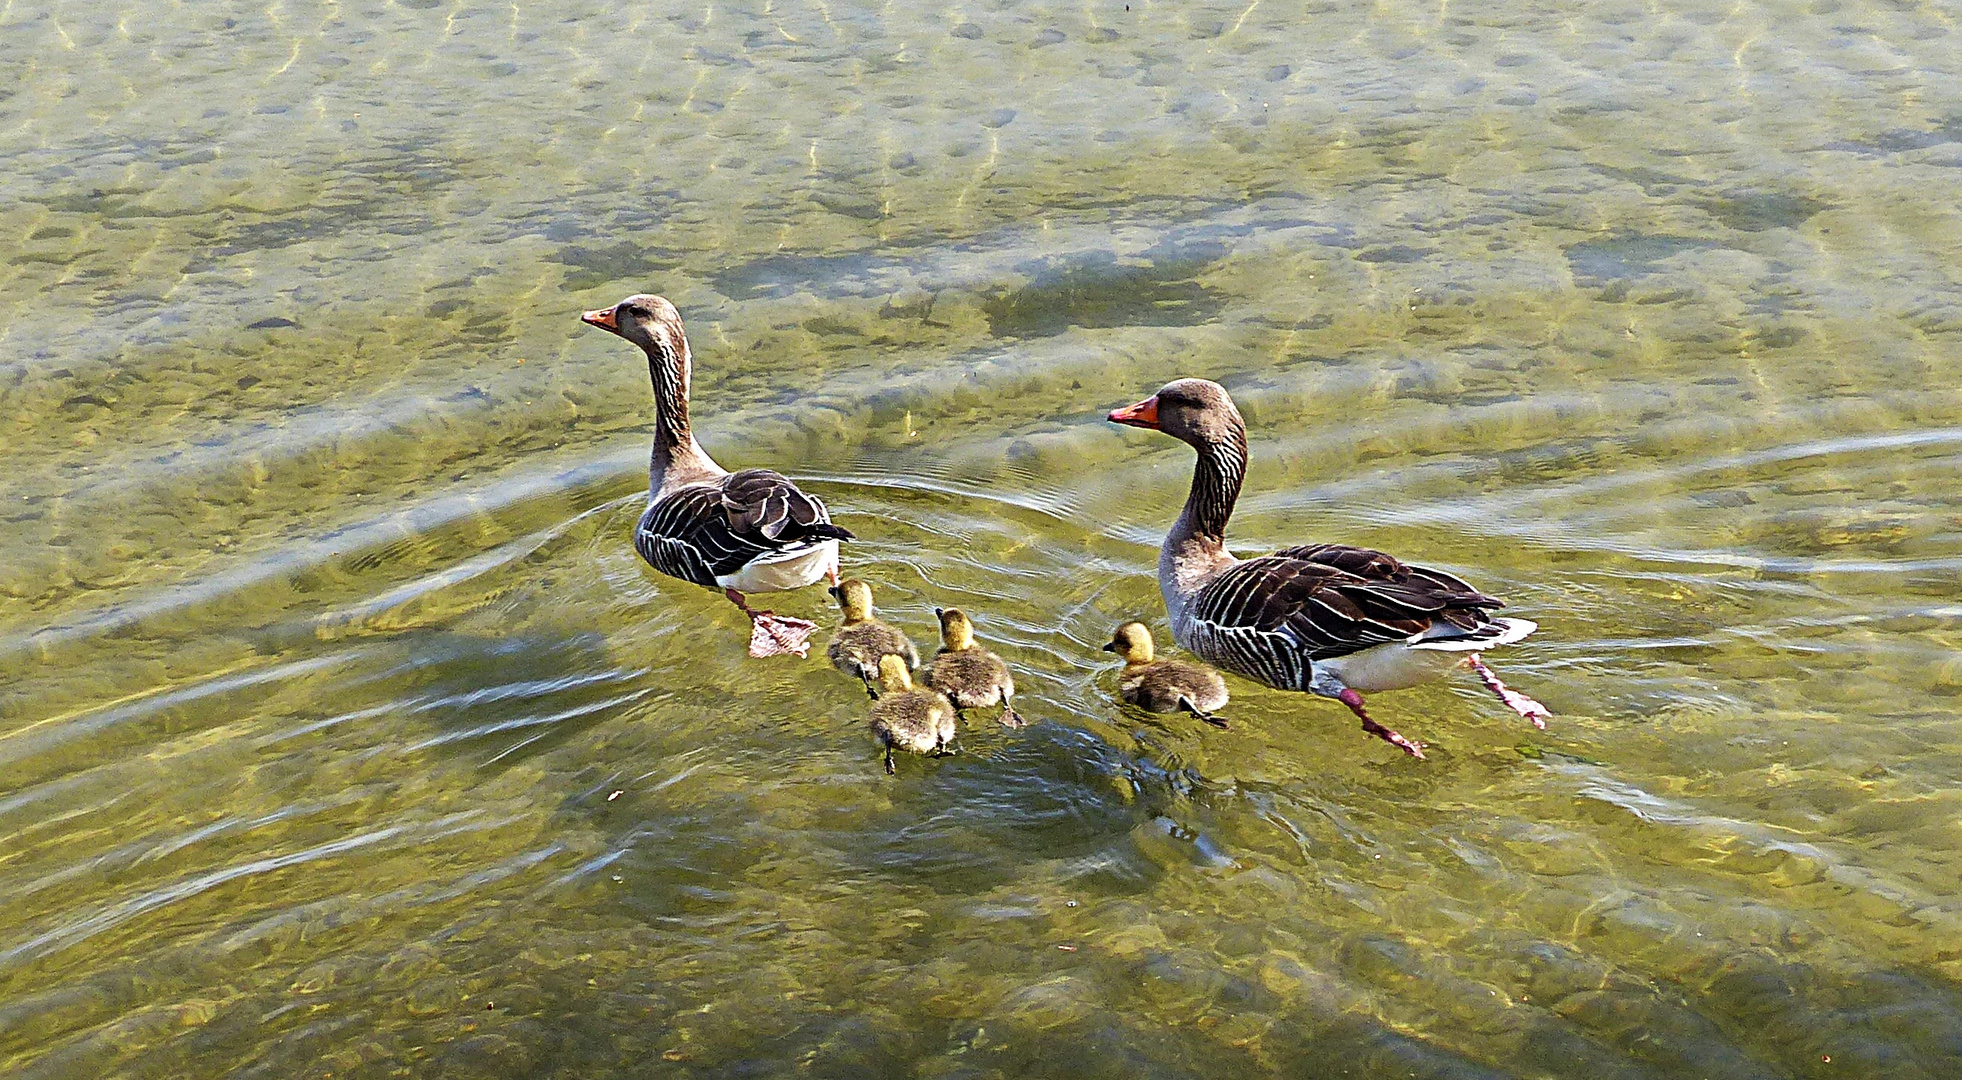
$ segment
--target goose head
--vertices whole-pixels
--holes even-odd
[[[849,624],[870,619],[872,611],[872,592],[870,586],[862,580],[851,577],[826,590],[838,601],[845,623]]]
[[[879,680],[883,691],[890,694],[901,693],[912,689],[912,683],[904,658],[894,654],[886,654],[879,659]]]
[[[1130,622],[1117,628],[1110,643],[1103,647],[1104,651],[1116,653],[1129,664],[1148,664],[1154,659],[1154,643],[1149,630],[1142,623]]]
[[[651,356],[674,357],[685,355],[687,348],[680,315],[674,305],[664,297],[648,294],[637,294],[624,299],[612,307],[582,312],[581,321],[608,331],[637,344]]]
[[[935,613],[940,623],[944,648],[951,651],[957,651],[973,647],[974,638],[971,620],[963,611],[957,608],[936,608]]]
[[[1245,444],[1245,423],[1224,387],[1210,380],[1187,378],[1168,383],[1152,396],[1134,404],[1111,412],[1107,417],[1111,422],[1163,432],[1197,447],[1236,443]]]

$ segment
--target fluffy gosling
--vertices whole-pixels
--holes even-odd
[[[1226,705],[1229,697],[1223,678],[1215,669],[1201,663],[1175,659],[1154,659],[1154,644],[1150,631],[1142,624],[1132,621],[1117,628],[1110,643],[1102,648],[1122,657],[1127,663],[1119,678],[1119,690],[1124,701],[1154,713],[1190,712],[1193,716],[1223,728],[1228,722],[1213,713]]]
[[[1020,728],[1026,723],[1012,708],[1014,685],[1009,668],[997,655],[975,643],[971,621],[959,608],[935,609],[941,624],[943,645],[925,673],[926,683],[946,695],[957,710],[989,707],[999,703],[1003,709],[999,720],[1005,727]]]
[[[955,709],[945,696],[935,690],[914,690],[905,662],[900,656],[888,653],[879,659],[879,674],[883,692],[871,712],[870,729],[884,749],[884,767],[889,776],[896,773],[893,751],[895,747],[911,752],[941,756],[957,752],[951,746],[957,734]]]
[[[879,699],[880,660],[889,655],[900,657],[908,670],[920,665],[919,653],[904,633],[873,616],[872,590],[866,582],[854,578],[845,580],[827,590],[837,601],[842,613],[842,626],[826,651],[832,666],[848,676],[861,679],[871,699]]]

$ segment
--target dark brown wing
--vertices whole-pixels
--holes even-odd
[[[1344,545],[1326,544],[1284,549],[1274,555],[1312,562],[1338,569],[1359,581],[1336,583],[1337,591],[1355,595],[1367,617],[1397,619],[1402,624],[1422,618],[1426,625],[1413,632],[1420,632],[1439,620],[1466,632],[1474,631],[1490,622],[1483,611],[1505,607],[1501,600],[1482,594],[1463,580],[1439,570],[1405,564],[1383,552]]]
[[[796,487],[790,480],[770,470],[752,469],[729,474],[718,481],[679,488],[648,507],[633,536],[636,550],[656,570],[700,585],[716,587],[718,577],[732,575],[756,560],[798,557],[826,539],[852,539],[852,533],[831,523],[822,501]]]
[[[1238,563],[1208,583],[1194,599],[1189,631],[1195,651],[1267,684],[1290,689],[1307,689],[1314,660],[1334,658],[1380,644],[1423,636],[1476,636],[1500,631],[1484,612],[1504,605],[1444,572],[1404,564],[1382,552],[1338,545],[1293,548]]]

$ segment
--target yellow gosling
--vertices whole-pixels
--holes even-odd
[[[934,690],[914,689],[904,660],[899,655],[887,654],[880,658],[878,670],[882,693],[871,713],[870,729],[884,749],[884,768],[889,775],[897,773],[892,751],[896,748],[915,753],[942,756],[956,752],[952,745],[957,733],[955,709],[945,696]]]
[[[1124,701],[1154,713],[1188,712],[1198,718],[1224,728],[1228,721],[1213,714],[1226,705],[1229,697],[1223,678],[1215,669],[1203,664],[1183,660],[1154,658],[1154,643],[1149,630],[1142,623],[1130,622],[1118,627],[1104,650],[1115,653],[1125,660],[1126,665],[1119,678],[1119,690]]]
[[[887,655],[899,657],[907,669],[918,668],[920,660],[917,650],[903,632],[873,616],[872,589],[865,581],[854,578],[845,580],[827,590],[838,602],[842,615],[842,626],[826,651],[830,662],[841,673],[861,680],[869,696],[875,700],[879,698],[880,660]]]
[[[1002,705],[1000,723],[1011,728],[1023,727],[1025,722],[1013,709],[1014,682],[1007,665],[994,653],[976,644],[970,619],[960,608],[935,609],[941,624],[943,645],[925,673],[925,681],[950,699],[957,710]]]

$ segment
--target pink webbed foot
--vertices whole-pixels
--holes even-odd
[[[1344,688],[1336,698],[1347,706],[1361,720],[1364,730],[1398,747],[1414,758],[1421,760],[1425,758],[1423,751],[1423,743],[1410,740],[1401,734],[1374,721],[1366,712],[1362,695],[1353,689]]]
[[[725,589],[725,596],[752,620],[752,635],[749,647],[749,656],[759,658],[786,654],[807,657],[810,637],[816,628],[816,624],[806,620],[780,616],[768,611],[755,611],[748,606],[742,593],[732,589]]]
[[[814,622],[795,618],[779,616],[766,611],[752,614],[752,634],[749,647],[749,656],[759,658],[787,654],[792,654],[802,658],[807,656],[811,637],[817,626]]]
[[[1552,717],[1551,711],[1531,697],[1507,687],[1477,654],[1473,653],[1468,656],[1466,663],[1477,675],[1481,681],[1504,705],[1542,730],[1546,728],[1546,720]]]

